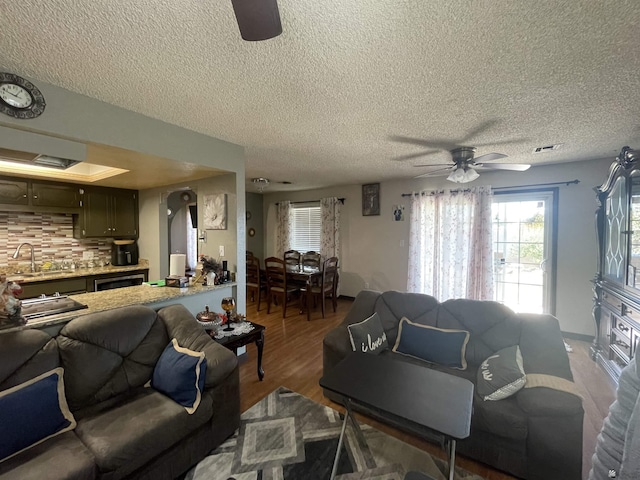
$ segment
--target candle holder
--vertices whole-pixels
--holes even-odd
[[[223,297],[221,304],[222,309],[225,311],[226,317],[226,327],[222,330],[227,331],[231,331],[235,329],[230,323],[230,313],[235,307],[235,301],[234,297]]]

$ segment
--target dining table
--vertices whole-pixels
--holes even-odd
[[[307,320],[310,320],[310,308],[313,297],[312,289],[311,288],[314,284],[319,285],[322,279],[322,270],[317,268],[298,265],[287,265],[286,267],[287,281],[292,281],[298,283],[305,283],[307,302]],[[299,313],[303,313],[301,307]]]

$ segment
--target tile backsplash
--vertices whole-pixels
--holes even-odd
[[[58,214],[15,212],[0,212],[0,269],[8,267],[28,266],[30,262],[30,249],[23,247],[19,259],[13,259],[12,255],[20,243],[25,242],[32,244],[34,248],[36,265],[40,265],[45,261],[82,260],[84,251],[93,251],[93,256],[102,258],[110,256],[111,242],[105,239],[73,239],[73,217],[69,214]]]

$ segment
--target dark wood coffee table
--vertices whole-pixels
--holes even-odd
[[[255,342],[258,354],[257,361],[257,372],[259,380],[262,381],[264,377],[264,371],[262,367],[262,358],[264,342],[264,332],[266,327],[252,322],[247,322],[254,326],[254,329],[247,333],[236,335],[225,336],[225,337],[218,339],[215,338],[215,330],[206,330],[213,340],[231,350],[235,353],[237,348],[247,345],[250,343]]]
[[[320,379],[320,386],[343,397],[346,412],[332,472],[331,479],[335,476],[348,418],[352,423],[359,441],[363,442],[364,438],[351,410],[352,403],[375,412],[383,417],[388,417],[401,427],[418,434],[422,431],[431,436],[435,433],[440,437],[449,457],[449,479],[453,480],[455,460],[456,439],[463,439],[469,436],[471,419],[474,387],[470,381],[451,375],[384,356],[355,353],[346,358]]]

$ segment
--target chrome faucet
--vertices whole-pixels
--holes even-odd
[[[30,269],[32,273],[35,272],[35,263],[34,246],[29,243],[24,242],[19,245],[16,249],[12,257],[13,259],[17,259],[19,256],[20,251],[22,247],[26,245],[30,248],[31,255],[30,262]]]

